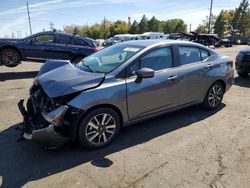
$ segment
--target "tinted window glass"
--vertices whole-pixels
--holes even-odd
[[[57,39],[57,43],[64,44],[72,44],[73,42],[73,38],[68,36],[58,35]]]
[[[40,41],[42,43],[47,42],[51,42],[51,44],[54,40],[54,35],[51,35],[47,34],[45,35],[40,35],[35,38],[37,40],[35,41],[39,43]]]
[[[141,64],[141,68],[145,68],[144,67],[152,69],[155,71],[164,69],[173,67],[172,66],[172,52],[170,47],[166,47],[168,48],[163,48],[155,50],[151,52],[142,58],[140,62]]]
[[[184,65],[192,63],[201,61],[201,57],[199,48],[193,47],[179,47],[180,62],[182,66],[183,65]]]
[[[201,52],[202,61],[208,58],[209,56],[209,52],[205,50],[201,49],[200,48]]]
[[[89,43],[85,41],[82,39],[76,38],[75,43],[77,45],[85,46],[89,46]]]

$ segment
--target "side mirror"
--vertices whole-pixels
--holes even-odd
[[[32,44],[38,41],[34,38],[31,38],[29,41],[30,44]]]
[[[146,78],[150,78],[154,77],[154,70],[153,70],[149,68],[142,68],[136,72],[137,77],[140,79]]]

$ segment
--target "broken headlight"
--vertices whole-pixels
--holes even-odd
[[[46,121],[47,121],[54,124],[55,125],[60,125],[62,122],[63,117],[66,112],[67,111],[69,107],[65,105],[62,105],[47,113],[45,112],[42,113],[42,115]]]

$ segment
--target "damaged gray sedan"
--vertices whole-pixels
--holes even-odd
[[[224,93],[229,90],[233,83],[233,65],[229,58],[220,55],[210,49],[198,44],[180,41],[146,40],[142,41],[130,41],[114,45],[89,56],[74,66],[67,61],[49,61],[42,66],[30,90],[30,95],[25,108],[23,99],[17,104],[24,118],[24,123],[20,128],[23,132],[23,138],[33,140],[46,146],[58,147],[70,140],[77,141],[84,146],[91,148],[99,148],[108,145],[118,134],[121,128],[139,121],[190,106],[200,104],[207,109],[216,109],[222,101]]]

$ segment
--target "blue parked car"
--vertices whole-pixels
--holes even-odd
[[[83,36],[76,35],[72,34],[57,32],[50,32],[43,32],[32,35],[23,39],[0,39],[0,65],[4,65],[10,67],[14,67],[18,65],[22,61],[30,60],[35,61],[45,61],[50,59],[65,60],[69,60],[73,63],[76,63],[87,56],[92,54],[97,51],[96,45],[93,39]]]

